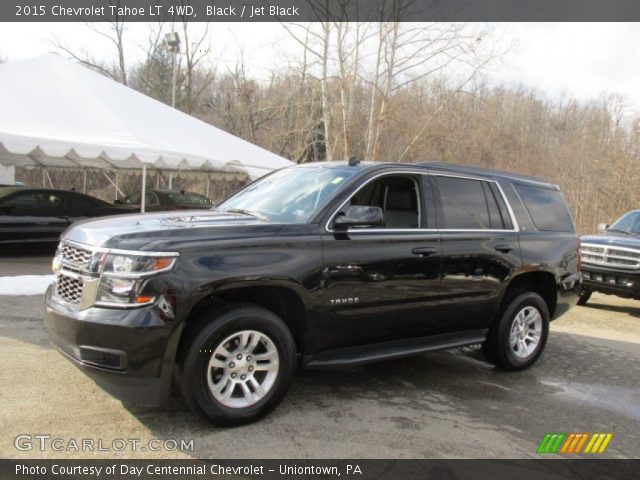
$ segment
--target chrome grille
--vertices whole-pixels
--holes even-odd
[[[88,269],[91,263],[93,253],[89,250],[84,249],[76,247],[66,243],[62,243],[61,253],[62,261],[65,263],[71,264],[79,268],[84,269]]]
[[[622,247],[611,247],[603,245],[582,244],[581,249],[582,261],[586,264],[591,264],[624,269],[640,269],[640,250],[638,250]]]
[[[73,278],[68,276],[63,273],[57,274],[56,295],[69,304],[79,305],[82,299],[83,287],[83,282],[81,278]]]

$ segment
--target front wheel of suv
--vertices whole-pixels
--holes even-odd
[[[546,303],[541,296],[533,292],[526,292],[515,296],[505,305],[500,316],[492,327],[483,348],[486,357],[500,368],[515,371],[526,369],[535,363],[542,353],[546,344],[549,330],[549,315]]]
[[[202,415],[213,423],[222,426],[233,426],[252,422],[266,415],[274,409],[284,397],[294,376],[296,363],[296,353],[294,340],[289,330],[282,320],[270,311],[256,306],[240,305],[211,316],[201,329],[194,334],[180,368],[179,381],[183,397],[192,410]]]

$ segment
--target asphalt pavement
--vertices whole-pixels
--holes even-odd
[[[547,432],[611,432],[614,436],[602,458],[640,458],[640,303],[596,294],[588,307],[577,307],[554,323],[544,356],[532,369],[517,373],[499,371],[484,360],[478,347],[461,348],[382,363],[347,368],[300,372],[284,402],[273,414],[256,424],[230,429],[220,429],[207,424],[178,405],[166,410],[122,403],[105,394],[50,345],[41,318],[43,303],[41,296],[17,297],[0,296],[0,365],[0,457],[21,458],[137,457],[213,458],[537,458],[536,447]],[[149,438],[193,441],[192,451],[112,451],[96,452],[19,450],[14,447],[15,436],[45,434],[64,439],[100,438],[108,445],[115,439],[140,439],[143,446]],[[0,256],[0,276],[27,274],[49,274],[50,253],[34,257]]]

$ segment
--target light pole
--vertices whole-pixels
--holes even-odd
[[[165,41],[168,49],[172,54],[172,103],[171,101],[172,108],[175,108],[176,100],[176,89],[177,67],[177,63],[176,59],[179,52],[180,54],[180,38],[178,32],[170,32],[165,35]],[[172,175],[170,172],[169,177],[169,189],[172,189]]]
[[[178,53],[180,53],[180,38],[178,32],[170,32],[165,35],[165,41],[168,49],[172,54],[172,107],[175,108],[176,96],[176,87],[177,67],[177,63],[176,58]]]

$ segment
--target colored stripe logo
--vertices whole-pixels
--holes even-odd
[[[604,453],[609,443],[613,437],[613,433],[589,433],[585,432],[575,433],[577,432],[567,434],[559,432],[546,433],[537,449],[537,453],[542,454],[577,454],[581,453],[588,454],[600,454]]]

